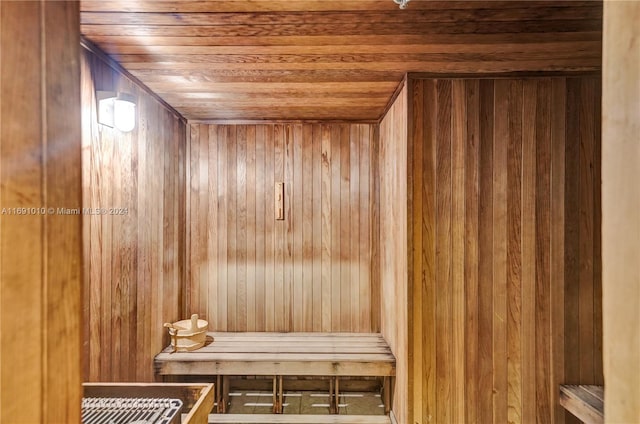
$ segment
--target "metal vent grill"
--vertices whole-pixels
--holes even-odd
[[[82,424],[179,424],[181,420],[182,401],[178,399],[160,398],[83,398],[82,403]]]

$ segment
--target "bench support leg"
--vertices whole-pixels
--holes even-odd
[[[278,398],[279,414],[283,413],[284,398],[283,389],[283,376],[279,376],[278,379],[278,391],[279,389]]]
[[[224,374],[221,378],[221,401],[220,403],[221,407],[220,412],[222,413],[226,413],[229,402],[229,377],[225,375]]]
[[[278,413],[278,395],[277,380],[277,376],[274,376],[272,380],[273,399],[272,402],[272,411],[274,414]]]
[[[272,410],[274,414],[283,414],[283,405],[284,401],[283,390],[283,376],[274,376],[272,381],[273,393],[273,406]]]
[[[215,406],[215,412],[220,413],[221,413],[222,403],[222,393],[221,376],[217,374],[216,378],[215,389],[215,397],[214,401],[216,405]]]
[[[390,413],[391,405],[391,377],[387,376],[383,376],[383,381],[382,396],[384,407],[384,412],[386,416]]]
[[[329,380],[329,412],[330,414],[334,414],[334,401],[333,403],[334,395],[334,379],[332,376]]]
[[[329,401],[329,412],[332,414],[339,414],[339,377],[330,377]]]
[[[216,375],[215,392],[215,398],[214,400],[217,405],[215,411],[218,413],[226,413],[228,401],[228,395],[229,391],[228,386],[228,377],[226,376]]]
[[[335,414],[339,414],[340,413],[339,406],[339,377],[335,377],[335,391],[334,395],[335,401]]]

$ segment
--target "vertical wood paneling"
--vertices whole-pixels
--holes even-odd
[[[372,262],[372,174],[373,153],[371,124],[296,124],[236,125],[192,125],[189,162],[207,166],[191,166],[189,185],[188,221],[193,242],[190,247],[188,292],[193,294],[185,306],[185,315],[195,312],[210,314],[211,329],[218,331],[374,331],[378,310],[372,308]],[[275,221],[274,185],[277,180],[285,182],[285,221]]]
[[[265,154],[264,192],[265,216],[265,229],[266,251],[264,264],[266,277],[265,292],[266,292],[265,301],[266,320],[265,331],[275,331],[275,272],[276,268],[275,255],[275,224],[276,226],[274,206],[272,200],[273,198],[270,193],[274,190],[274,164],[275,156],[274,133],[274,125],[261,126],[265,133],[266,140],[264,152]],[[223,197],[218,197],[218,207],[226,210],[226,203]],[[219,228],[219,239],[225,239],[224,228]],[[219,302],[226,304],[227,300],[226,295],[220,295]],[[219,330],[227,328],[226,323],[219,323]],[[224,285],[228,284],[225,275]],[[219,265],[224,266],[223,259]]]
[[[226,187],[222,187],[226,194],[226,205],[227,212],[226,216],[227,242],[226,256],[227,274],[227,282],[226,287],[227,291],[226,304],[227,326],[230,331],[238,331],[239,316],[237,312],[237,300],[239,287],[242,283],[238,280],[239,246],[237,220],[240,213],[237,200],[238,175],[237,160],[238,146],[236,142],[237,128],[230,126],[225,128],[227,133],[226,156],[222,161],[226,161]],[[201,225],[209,225],[205,222],[196,221],[198,234],[202,232]],[[205,182],[208,175],[198,175],[197,181]],[[191,220],[195,211],[198,217],[203,215],[197,210],[188,212]],[[204,252],[200,256],[205,263],[208,259]],[[204,144],[208,141],[203,141],[203,145],[198,146],[205,150],[209,147]],[[282,263],[283,251],[279,250],[280,263]],[[207,285],[209,281],[200,281],[200,285]],[[205,202],[209,199],[200,199]],[[193,308],[198,305],[189,305]],[[282,287],[280,287],[280,293],[282,293]]]
[[[323,152],[323,143],[322,128],[320,124],[314,124],[312,127],[312,146],[311,150],[312,162],[312,206],[313,247],[312,251],[313,257],[313,270],[312,274],[313,282],[312,298],[315,299],[312,303],[313,307],[312,322],[312,331],[320,331],[324,328],[323,307],[323,261],[324,263],[323,235],[322,231],[323,225],[325,202],[322,202],[323,188],[322,169],[324,166],[325,158]]]
[[[80,422],[81,378],[82,226],[79,214],[68,215],[57,212],[58,208],[76,209],[81,207],[81,157],[79,41],[79,4],[71,1],[57,2],[1,2],[0,7],[0,178],[0,330],[0,422]]]
[[[359,187],[357,191],[359,206],[353,213],[358,215],[359,240],[352,240],[352,243],[358,246],[358,253],[361,258],[368,259],[356,265],[359,273],[359,286],[358,295],[360,300],[358,309],[360,313],[359,331],[363,332],[367,330],[380,332],[380,306],[379,273],[377,269],[380,260],[376,255],[376,250],[378,246],[379,226],[377,219],[379,215],[379,204],[378,200],[379,192],[375,184],[379,181],[376,165],[377,161],[377,148],[378,142],[376,130],[373,126],[361,124],[358,145],[359,164],[357,163]]]
[[[536,128],[534,119],[524,119],[522,137],[522,260],[522,334],[535,334],[536,313],[535,308],[535,230],[536,168]],[[522,337],[522,381],[535,381],[535,337]],[[533,80],[523,81],[523,117],[535,117],[537,98],[537,81]],[[535,390],[535,384],[523,384],[522,389],[522,398],[530,400],[522,404],[522,423],[535,422],[536,401]],[[563,187],[564,175],[555,186]],[[562,114],[557,115],[564,122]],[[556,237],[562,237],[558,233]]]
[[[415,177],[421,178],[422,192],[415,195],[416,199],[422,197],[422,221],[416,231],[423,232],[423,246],[421,250],[414,253],[416,266],[425,269],[419,283],[423,301],[422,325],[424,336],[422,340],[422,349],[436,345],[437,341],[436,330],[436,286],[428,282],[435,280],[436,266],[436,199],[434,185],[427,182],[436,180],[436,114],[428,114],[424,120],[424,128],[421,138],[414,138],[414,143],[423,142],[421,163],[417,166]],[[421,360],[424,378],[422,386],[423,400],[423,416],[436,416],[437,409],[436,376],[436,355],[425,356]],[[434,110],[436,106],[435,81],[424,80],[412,82],[416,84],[422,83],[424,92],[422,102],[418,103],[411,116],[420,111],[421,103],[425,109]],[[414,137],[421,135],[415,128]],[[414,355],[415,359],[420,360],[420,355]],[[419,170],[421,166],[423,170],[420,175]],[[420,88],[411,90],[417,92]]]
[[[209,277],[209,268],[205,261],[197,267],[198,284],[194,291],[197,293],[197,307],[195,312],[203,316],[206,310],[205,303],[208,297],[208,289],[207,284]],[[208,181],[209,159],[209,147],[200,151],[196,161],[194,170],[204,181]],[[205,196],[193,196],[192,199],[197,201],[197,208],[202,215],[207,219],[209,218],[209,205],[208,196],[209,188],[208,184],[203,184],[198,187],[200,194],[208,194]],[[208,248],[208,240],[206,231],[197,231],[190,236],[197,241],[194,251],[207,252]],[[209,130],[205,127],[200,125],[196,134],[198,137],[209,141]],[[207,226],[211,224],[208,221]]]
[[[507,216],[507,338],[507,373],[508,381],[507,404],[508,418],[509,422],[522,422],[522,349],[521,342],[522,324],[522,169],[522,106],[523,100],[522,81],[511,81],[509,85],[509,102],[508,117],[509,133],[507,149],[507,203],[508,207]]]
[[[255,289],[255,331],[265,331],[265,327],[266,321],[265,317],[266,279],[266,266],[260,264],[265,264],[265,255],[266,231],[256,231],[259,229],[266,229],[267,218],[265,215],[269,205],[265,201],[268,192],[264,190],[256,190],[255,195],[255,223],[256,235],[255,240],[256,244],[255,269],[255,281],[254,285]],[[256,128],[256,142],[255,161],[256,165],[255,176],[255,187],[262,187],[265,183],[265,166],[266,160],[265,137],[266,135],[265,126],[259,124]]]
[[[285,301],[288,297],[289,288],[285,279],[285,251],[287,239],[286,226],[291,218],[287,213],[286,205],[289,200],[286,195],[288,185],[285,179],[285,126],[281,124],[277,124],[274,128],[274,182],[285,182],[285,197],[284,201],[285,217],[285,221],[275,221],[274,242],[275,250],[274,271],[275,269],[274,285],[275,289],[274,298],[275,302],[274,313],[274,323],[276,331],[286,331],[286,322],[288,318],[288,314]],[[235,281],[230,275],[227,283],[230,287],[235,285]],[[233,205],[227,204],[228,209],[233,212]]]
[[[331,229],[332,225],[331,214],[332,205],[331,188],[331,165],[332,157],[330,129],[327,125],[322,125],[321,130],[322,166],[321,171],[321,221],[322,243],[322,262],[321,266],[322,278],[322,292],[321,297],[322,323],[321,330],[327,332],[331,331],[331,258]]]
[[[256,331],[256,294],[257,290],[256,283],[256,257],[257,237],[251,238],[248,236],[256,232],[256,199],[257,195],[255,191],[249,190],[248,187],[256,187],[256,127],[252,126],[247,129],[246,181],[245,192],[247,205],[246,220],[246,229],[245,233],[247,249],[246,282],[246,300],[245,305],[247,318],[246,331]],[[218,227],[214,224],[211,229],[211,237],[215,240],[215,228]]]
[[[349,246],[348,247],[349,251],[348,256],[355,257],[359,256],[360,230],[359,226],[360,212],[360,189],[359,180],[360,166],[359,157],[360,143],[364,135],[360,135],[361,126],[357,125],[353,125],[348,129],[350,130],[349,141],[349,156],[354,165],[348,168],[349,176],[349,204],[350,208],[348,215],[350,231],[353,236],[348,239]],[[370,295],[360,299],[359,294],[361,292],[360,283],[360,264],[356,264],[350,263],[347,271],[351,282],[348,288],[350,298],[353,303],[348,306],[350,313],[350,326],[359,332],[361,322],[363,321],[362,311],[359,304],[369,304]],[[367,287],[363,287],[363,294],[369,294]],[[364,326],[366,329],[366,317],[364,317]]]
[[[422,233],[422,220],[416,220],[408,225],[408,245],[413,248],[409,250],[408,271],[416,281],[422,282],[421,276],[423,272],[422,260],[421,256],[423,240]],[[407,178],[411,179],[408,184],[421,184],[420,175],[415,175],[414,169],[422,166],[424,152],[420,142],[413,156],[407,161]],[[422,324],[422,320],[414,320],[407,347],[409,351],[423,348],[422,336],[425,331]],[[409,381],[408,392],[412,394],[411,402],[415,410],[422,410],[424,397],[423,388],[421,382]],[[422,216],[423,201],[422,191],[408,193],[408,205],[412,210],[413,216]],[[409,103],[407,115],[411,114],[417,103],[420,110],[423,99],[422,90],[414,90],[410,88],[412,95]],[[415,284],[409,296],[408,308],[415,303],[423,303],[421,284]],[[424,366],[420,358],[413,358],[409,365],[410,372],[422,374]],[[412,138],[421,140],[423,137],[422,128],[416,128],[416,131],[408,136]]]
[[[550,232],[550,198],[551,188],[550,184],[551,146],[551,101],[550,80],[543,80],[538,83],[535,120],[536,124],[536,222],[536,268],[535,318],[536,362],[536,400],[537,422],[549,421],[551,417],[551,394],[558,391],[550,385],[551,367],[552,359],[550,355],[551,344],[550,287],[550,242],[552,236]]]
[[[331,266],[330,278],[329,280],[331,295],[331,331],[337,331],[341,324],[341,307],[340,298],[341,276],[341,198],[341,157],[342,149],[340,125],[333,125],[330,130],[331,138],[331,160],[330,175],[331,187],[330,191],[331,201],[331,226],[330,230]]]
[[[339,324],[340,328],[357,328],[351,319],[351,314],[356,310],[351,303],[351,286],[356,284],[356,280],[351,279],[350,272],[351,263],[346,259],[351,256],[350,245],[350,239],[359,237],[357,231],[352,234],[352,231],[358,229],[350,226],[350,157],[350,138],[349,127],[345,124],[340,125],[340,135],[339,139],[341,152],[340,170],[340,174],[338,179],[340,183],[340,220],[341,224],[339,237],[340,243],[340,278],[339,276],[340,284],[338,291],[340,308],[340,320]]]
[[[494,160],[493,159],[495,82],[491,80],[479,80],[480,90],[480,166],[479,178],[480,196],[481,201],[479,207],[479,258],[478,265],[479,271],[478,306],[479,338],[482,342],[479,347],[478,354],[478,390],[480,394],[479,401],[478,422],[483,423],[494,422],[492,401],[493,391],[493,324],[494,320],[493,305],[493,277],[494,273],[493,260],[493,198],[494,194],[493,185]]]
[[[467,422],[494,423],[565,422],[565,415],[557,406],[557,385],[562,382],[596,383],[601,380],[598,329],[601,317],[596,308],[600,301],[598,213],[599,139],[597,133],[598,78],[592,77],[526,79],[446,80],[409,79],[408,138],[407,201],[388,211],[381,208],[381,236],[399,229],[396,217],[404,210],[410,214],[407,222],[409,317],[405,322],[382,311],[383,331],[400,363],[405,356],[411,365],[406,376],[398,365],[396,395],[409,402],[395,401],[394,412],[399,422]],[[381,206],[387,191],[399,184],[397,171],[403,168],[397,138],[403,135],[400,97],[382,122],[380,159]],[[390,305],[397,304],[399,269],[394,277],[382,275],[382,293]],[[404,325],[414,339],[400,338]],[[397,241],[388,237],[395,252],[399,264]],[[381,256],[381,269],[393,266]]]
[[[314,229],[315,225],[314,216],[314,204],[313,200],[314,190],[314,174],[313,170],[314,162],[314,151],[315,145],[314,136],[314,125],[307,125],[302,128],[301,138],[299,147],[302,157],[300,169],[301,175],[299,175],[302,193],[302,206],[299,217],[301,221],[302,230],[301,263],[298,265],[302,273],[302,277],[300,283],[302,287],[302,320],[299,328],[303,328],[314,329],[314,322],[315,318],[313,301],[316,287],[315,274],[315,256],[316,252],[315,248]],[[302,144],[303,140],[311,140],[312,148],[302,148]]]
[[[248,318],[247,312],[247,254],[248,250],[247,225],[247,152],[250,142],[247,136],[248,132],[246,127],[238,127],[236,133],[237,139],[245,140],[245,143],[236,143],[237,147],[237,159],[235,164],[237,185],[236,189],[237,193],[237,206],[236,210],[237,222],[237,276],[236,280],[237,284],[237,298],[235,308],[237,312],[237,317],[236,331],[246,331]],[[210,279],[205,283],[210,285]]]
[[[218,142],[217,146],[218,152],[218,166],[217,179],[218,181],[217,204],[212,207],[217,207],[218,211],[218,228],[216,232],[218,243],[218,254],[214,261],[217,271],[217,283],[218,287],[217,298],[217,321],[214,325],[221,326],[227,326],[228,319],[227,314],[227,279],[228,263],[227,259],[228,241],[227,233],[228,229],[227,222],[228,210],[225,206],[228,198],[227,189],[227,161],[228,133],[227,128],[223,126],[217,127],[218,137]],[[198,221],[189,219],[192,209],[187,208],[186,214],[193,232],[197,232],[202,223]],[[197,191],[197,175],[191,174],[189,178],[190,193]],[[198,150],[198,146],[199,140],[192,137],[190,148],[190,157],[195,154],[194,150]],[[191,260],[195,257],[203,261],[207,259],[200,257],[197,252],[190,252],[189,257]],[[188,307],[192,303],[186,303],[184,311],[186,316],[191,313]],[[195,280],[191,277],[187,283],[187,286],[193,286]],[[190,269],[194,265],[191,261]]]
[[[470,81],[466,84],[464,96],[466,100],[466,129],[467,133],[465,171],[464,179],[465,185],[465,203],[464,207],[465,215],[464,219],[465,227],[464,241],[465,245],[464,266],[465,287],[464,292],[466,314],[465,325],[465,338],[466,342],[465,357],[465,377],[468,381],[479,382],[479,370],[478,351],[480,343],[478,328],[479,304],[478,298],[479,290],[479,270],[477,265],[479,256],[479,187],[480,131],[480,88],[479,81]],[[478,384],[465,384],[466,414],[465,420],[470,423],[479,422],[478,414],[480,393]]]
[[[492,278],[493,286],[493,374],[493,416],[494,422],[507,422],[507,399],[508,381],[507,368],[508,364],[507,345],[508,336],[507,331],[507,233],[507,149],[509,137],[509,109],[511,105],[509,94],[510,80],[496,80],[495,85],[494,110],[493,167],[493,219],[492,223],[493,237],[493,274]]]
[[[371,280],[372,289],[370,293],[371,297],[371,307],[369,315],[372,323],[372,331],[381,332],[381,323],[382,307],[381,294],[380,251],[380,191],[381,179],[379,175],[380,167],[380,125],[373,127],[369,127],[369,144],[364,139],[362,144],[370,145],[370,151],[364,145],[361,156],[362,162],[362,179],[361,187],[368,196],[368,200],[361,196],[362,205],[366,205],[361,213],[361,221],[360,228],[363,242],[361,243],[362,253],[371,255],[370,267],[364,267],[363,280],[361,285]],[[367,216],[371,217],[371,225],[365,225]]]
[[[436,422],[452,422],[452,397],[453,367],[448,364],[453,364],[452,309],[452,257],[450,253],[452,247],[451,240],[451,198],[452,194],[451,185],[451,156],[452,152],[451,139],[451,90],[452,82],[448,80],[438,80],[436,84],[436,171],[435,186],[436,230],[435,239],[437,248],[435,265],[436,269],[435,280],[442,283],[436,285],[436,344],[435,349],[436,363],[443,365],[436,367]]]
[[[295,293],[293,275],[293,254],[295,233],[295,218],[292,206],[293,187],[296,183],[294,180],[294,125],[285,125],[284,150],[285,148],[283,165],[284,169],[285,193],[284,201],[285,203],[285,221],[281,222],[284,233],[283,243],[284,253],[283,263],[284,267],[284,297],[282,307],[282,313],[284,318],[283,329],[292,329],[290,331],[294,328],[292,320],[295,312],[301,312],[300,306],[293,308],[289,307],[295,300]]]
[[[407,216],[408,195],[406,182],[408,169],[407,142],[407,119],[408,109],[407,88],[405,84],[380,126],[380,139],[378,168],[380,177],[379,189],[380,215],[379,219],[380,257],[379,267],[380,279],[381,331],[396,358],[396,379],[393,403],[393,410],[398,422],[412,422],[409,417],[413,394],[409,390],[409,371],[413,366],[410,360],[408,348],[410,329],[408,325],[408,306],[413,303],[406,284],[408,272],[407,239],[409,230]]]
[[[291,327],[296,331],[302,331],[305,326],[306,307],[310,306],[310,297],[304,295],[305,289],[311,289],[312,282],[310,278],[305,286],[303,278],[304,257],[303,244],[304,229],[303,210],[306,206],[303,195],[304,182],[303,177],[303,150],[302,146],[304,142],[303,135],[303,127],[300,123],[293,126],[293,153],[292,194],[290,198],[291,212],[292,212],[291,221],[293,225],[293,234],[292,255],[293,275],[292,279],[293,291],[292,303],[299,306],[291,309],[292,320]],[[298,207],[295,207],[294,200],[299,202]],[[306,328],[311,328],[310,319]],[[311,263],[307,263],[308,268],[311,270]],[[311,126],[305,126],[310,130]],[[307,140],[312,139],[308,136]]]
[[[168,341],[162,323],[181,319],[180,308],[181,296],[201,306],[206,305],[208,293],[206,286],[191,286],[181,295],[181,282],[184,278],[184,249],[197,252],[201,249],[207,249],[206,236],[189,230],[189,237],[184,238],[185,172],[199,174],[201,169],[208,169],[210,151],[205,151],[185,163],[185,125],[177,116],[93,53],[84,50],[81,59],[83,122],[83,163],[82,168],[83,208],[104,208],[108,213],[85,215],[83,220],[85,283],[85,356],[87,363],[84,379],[88,381],[154,381],[152,358]],[[125,91],[137,98],[137,125],[132,132],[125,134],[96,123],[95,90]],[[191,268],[191,277],[197,281],[207,280],[208,267]],[[201,208],[208,212],[208,204],[192,195],[188,200],[190,208]],[[199,138],[201,128],[194,127],[189,138]],[[208,195],[209,185],[202,188]],[[206,308],[198,313],[206,314]]]
[[[595,126],[593,116],[597,112],[594,108],[596,87],[596,81],[582,81],[581,88],[581,99],[579,105],[579,188],[579,212],[580,216],[579,231],[579,250],[590,256],[594,246],[595,222],[594,175]],[[594,320],[589,318],[594,316],[594,261],[591,257],[585,260],[581,260],[579,274],[581,284],[578,304],[580,320],[580,329],[579,333],[581,353],[580,360],[580,381],[594,381],[594,370]]]
[[[211,165],[209,169],[209,180],[206,186],[210,206],[207,212],[207,221],[209,224],[206,231],[207,237],[207,256],[215,258],[219,257],[218,248],[218,240],[213,229],[218,227],[218,198],[215,194],[218,187],[218,145],[220,144],[218,140],[220,133],[217,126],[211,125],[210,127],[201,129],[207,131],[209,140],[208,151],[209,150],[208,161]],[[207,304],[206,317],[215,316],[217,312],[218,284],[207,284]],[[216,275],[218,271],[215,261],[209,261],[206,265],[207,269],[207,275]]]
[[[451,183],[452,199],[451,209],[452,229],[452,316],[464,318],[452,321],[452,360],[459,365],[453,368],[452,381],[465,381],[464,353],[465,349],[465,326],[466,322],[465,305],[465,280],[464,267],[466,254],[465,249],[465,202],[467,194],[465,190],[465,159],[467,143],[466,106],[465,80],[454,80],[452,81],[451,148],[452,152],[451,165],[452,179]],[[465,418],[465,406],[464,385],[457,384],[452,387],[452,402],[453,406],[452,417],[453,422],[462,422]]]
[[[98,256],[93,256],[96,252],[92,252],[93,259],[100,262],[100,281],[112,282],[112,262],[116,255],[113,254],[112,239],[112,217],[108,215],[100,218],[101,223],[100,227],[101,232],[91,236],[99,238],[101,251],[106,253]],[[111,171],[110,177],[114,178],[113,167],[113,146],[115,137],[112,133],[104,136],[103,142],[99,148],[100,166],[105,170]],[[98,192],[97,200],[101,206],[111,207],[107,203],[111,200],[112,184],[106,184],[97,186]],[[114,284],[100,284],[101,289],[99,301],[107,305],[113,305],[112,292],[114,288]],[[111,346],[112,340],[113,326],[101,326],[100,341],[102,346]],[[100,371],[102,375],[112,375],[112,358],[105,354],[101,361]],[[108,306],[102,309],[102,318],[106,322],[112,322],[114,308]],[[141,363],[144,359],[145,349],[136,352],[142,357]],[[145,228],[144,235],[149,236],[151,232],[149,228]],[[143,160],[142,169],[147,170],[146,164]],[[108,75],[109,84],[112,80],[112,76]],[[145,254],[145,259],[149,261],[149,256]],[[145,225],[149,225],[148,219]],[[145,323],[144,319],[140,322]],[[147,157],[146,153],[143,157]],[[149,206],[145,204],[145,208]]]
[[[565,292],[564,288],[565,246],[565,217],[564,202],[566,186],[565,182],[565,157],[566,143],[565,134],[566,120],[563,114],[554,113],[552,117],[552,132],[551,197],[551,231],[553,235],[551,249],[551,305],[552,321],[555,326],[552,337],[552,352],[553,362],[552,387],[557,387],[565,381],[564,328],[564,300]],[[560,110],[566,110],[566,79],[552,79],[552,104]],[[552,423],[562,422],[565,415],[565,410],[558,402],[554,402],[554,412]],[[536,408],[535,402],[531,401],[524,419],[533,419],[533,412],[529,412]],[[529,369],[534,366],[532,357],[525,356],[525,366]],[[530,344],[523,347],[524,351],[533,351],[532,340]],[[533,239],[534,227],[530,225],[529,237]],[[535,311],[529,307],[532,315],[531,323],[535,322]],[[535,145],[531,153],[528,157],[534,157]],[[601,352],[594,357],[602,358]],[[533,292],[528,299],[534,299]],[[593,251],[596,259],[598,251]],[[529,180],[533,181],[534,175]],[[530,217],[531,222],[535,221]]]
[[[603,311],[602,258],[602,144],[602,119],[595,119],[594,128],[590,135],[593,139],[593,157],[592,161],[593,169],[593,195],[594,215],[593,220],[594,224],[593,257],[593,273],[594,287],[593,291],[594,331],[593,341],[594,357],[594,381],[599,385],[604,385],[604,361],[600,360],[603,356]],[[591,89],[589,93],[593,97],[590,101],[592,108],[592,116],[602,117],[602,82],[598,80],[590,80]],[[565,127],[561,127],[556,131],[560,131]],[[552,305],[552,311],[556,310]]]

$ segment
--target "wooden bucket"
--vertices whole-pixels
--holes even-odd
[[[174,352],[181,352],[192,351],[200,348],[205,345],[208,322],[205,320],[198,319],[198,314],[193,314],[190,320],[183,320],[172,323],[165,323],[164,327],[168,328],[169,333],[171,337],[171,345],[173,346]]]

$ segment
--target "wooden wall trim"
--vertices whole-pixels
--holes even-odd
[[[458,73],[444,72],[440,73],[436,72],[411,72],[407,73],[407,79],[449,79],[453,80],[460,79],[494,80],[507,79],[528,79],[562,77],[599,77],[603,74],[601,70],[593,70],[589,71],[519,71],[492,73]]]
[[[638,379],[640,372],[640,276],[638,262],[640,255],[640,222],[638,218],[640,207],[640,190],[637,182],[640,178],[640,144],[637,139],[640,132],[640,28],[640,2],[630,2],[604,1],[604,46],[605,50],[603,67],[602,178],[602,222],[604,338],[605,410],[604,418],[606,423],[640,422],[640,387]]]
[[[241,119],[215,119],[205,120],[189,119],[188,122],[191,125],[262,125],[285,124],[377,124],[378,120],[361,120],[319,119],[316,120],[312,119],[307,119],[297,120],[293,119],[271,120]]]
[[[0,421],[28,423],[47,422],[80,422],[82,342],[82,231],[80,214],[64,214],[65,209],[78,210],[81,206],[80,84],[79,53],[79,3],[74,1],[0,2],[0,182],[0,263]]]
[[[413,422],[411,416],[415,402],[414,393],[409,391],[410,383],[409,378],[413,365],[408,347],[414,335],[410,321],[409,304],[419,302],[419,299],[409,299],[413,294],[406,283],[411,260],[408,256],[408,236],[411,230],[407,218],[408,195],[407,188],[407,171],[410,163],[407,154],[408,87],[405,85],[379,127],[378,171],[379,175],[379,242],[380,306],[381,332],[395,356],[397,363],[393,410],[399,422]]]

